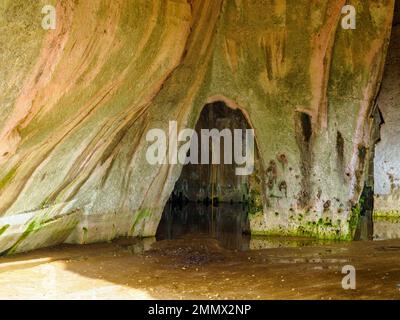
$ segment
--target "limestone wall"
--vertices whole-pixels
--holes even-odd
[[[179,128],[193,127],[205,103],[222,100],[231,108],[240,108],[255,131],[268,186],[263,192],[264,210],[251,216],[252,233],[300,234],[344,238],[351,237],[351,208],[357,203],[362,184],[368,138],[368,115],[381,78],[392,20],[394,0],[298,0],[294,1],[228,0],[129,0],[57,1],[57,29],[46,31],[40,29],[41,7],[50,1],[16,0],[0,4],[1,91],[0,101],[0,252],[11,253],[64,242],[81,243],[108,240],[122,235],[145,236],[154,235],[164,206],[180,173],[181,167],[177,165],[150,166],[145,158],[147,143],[144,136],[151,127],[167,130],[169,119],[178,121]],[[357,30],[345,30],[340,27],[341,9],[347,2],[357,7]],[[278,189],[281,182],[288,183],[287,194]]]
[[[378,215],[389,214],[399,215],[400,201],[400,103],[400,24],[393,28],[391,41],[381,89],[377,103],[382,114],[384,121],[380,132],[381,140],[376,146],[374,164],[375,200],[375,211]]]

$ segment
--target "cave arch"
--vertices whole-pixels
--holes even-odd
[[[238,164],[235,157],[238,151],[247,159],[245,165],[248,165],[248,157],[251,152],[247,149],[249,145],[247,133],[254,130],[245,111],[231,100],[219,96],[209,98],[199,114],[194,130],[198,137],[199,147],[198,145],[199,160],[203,158],[204,139],[203,130],[214,130],[231,132],[230,139],[225,136],[221,136],[220,144],[216,151],[220,153],[220,163],[214,163],[212,143],[209,143],[207,148],[209,163],[189,163],[184,165],[165,206],[157,232],[157,237],[162,239],[175,237],[192,232],[208,233],[217,238],[224,245],[230,248],[238,249],[247,243],[242,238],[250,233],[249,213],[256,211],[263,211],[263,190],[265,184],[263,180],[263,167],[257,144],[255,132],[253,136],[253,169],[245,175],[237,175],[237,168],[244,163]],[[226,158],[226,150],[232,148],[232,161]],[[235,130],[240,132],[242,142],[237,144]],[[186,154],[189,158],[192,149]],[[227,238],[226,234],[235,235]]]

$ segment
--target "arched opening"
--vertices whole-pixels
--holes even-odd
[[[355,237],[359,239],[374,239],[378,240],[400,238],[400,132],[398,124],[400,119],[400,1],[396,1],[391,37],[380,91],[370,117],[370,134],[371,146],[369,150],[369,161],[366,165],[367,172],[365,184],[361,198],[361,220]]]
[[[251,127],[242,112],[238,109],[229,108],[224,102],[219,101],[205,105],[194,128],[198,139],[197,158],[191,153],[196,149],[190,149],[186,156],[196,163],[188,163],[183,166],[181,174],[165,207],[157,232],[157,239],[172,239],[187,236],[205,236],[215,238],[224,248],[243,250],[248,249],[250,231],[248,215],[251,210],[262,210],[262,194],[261,165],[257,147]],[[214,158],[217,153],[220,160]],[[244,167],[249,170],[244,173]]]

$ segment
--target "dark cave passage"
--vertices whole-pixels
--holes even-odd
[[[162,218],[158,228],[156,236],[157,240],[167,240],[178,239],[182,237],[188,237],[206,236],[216,239],[222,247],[227,249],[244,251],[249,249],[250,237],[248,231],[248,219],[246,206],[241,204],[219,204],[218,206],[206,205],[201,203],[189,202],[181,206],[169,202],[164,210]]]
[[[209,157],[209,163],[189,163],[185,165],[164,210],[157,232],[157,239],[172,239],[191,234],[206,234],[213,238],[216,238],[223,247],[230,249],[244,250],[248,249],[250,238],[250,230],[248,216],[249,211],[262,208],[261,191],[262,182],[258,152],[255,141],[253,155],[254,163],[251,175],[237,175],[237,167],[243,167],[243,163],[237,165],[235,155],[237,151],[243,156],[249,155],[249,144],[246,138],[246,130],[252,129],[241,111],[229,108],[221,101],[204,106],[196,125],[195,130],[199,138],[199,144],[198,148],[199,158],[204,158],[204,153]],[[204,129],[212,130],[216,129],[221,133],[219,143],[213,146],[212,139],[207,137],[208,143],[202,135]],[[241,142],[238,146],[234,138],[237,129],[241,130]],[[214,153],[219,153],[220,161],[214,161]],[[187,157],[191,156],[189,151]]]

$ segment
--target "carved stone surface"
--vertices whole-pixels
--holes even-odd
[[[194,127],[204,104],[222,100],[228,107],[240,109],[254,130],[266,180],[273,175],[271,185],[263,190],[264,210],[250,215],[250,227],[254,234],[297,234],[348,239],[351,235],[352,207],[357,203],[362,187],[369,140],[368,116],[381,81],[392,22],[394,0],[351,0],[357,10],[357,30],[343,30],[340,25],[345,0],[262,1],[258,0],[157,0],[57,1],[57,28],[46,31],[41,29],[40,1],[14,0],[0,6],[0,51],[0,252],[11,253],[64,242],[81,243],[107,240],[126,235],[139,236],[154,235],[164,206],[180,174],[181,165],[149,165],[145,157],[147,145],[146,132],[154,127],[167,130],[169,120],[177,120],[179,128]],[[286,182],[286,191],[279,187]]]

